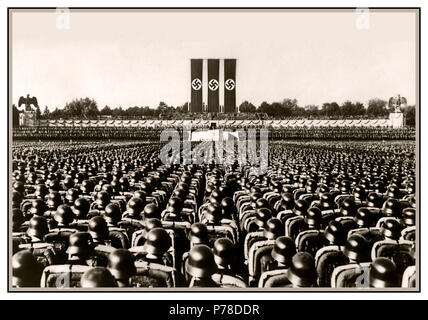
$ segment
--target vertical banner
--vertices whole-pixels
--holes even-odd
[[[236,59],[225,59],[224,62],[224,112],[235,112],[236,108]]]
[[[219,112],[219,59],[208,59],[208,86],[207,84],[208,90],[208,112]]]
[[[202,65],[203,59],[191,59],[191,109],[190,107],[191,112],[202,112],[202,75],[203,63]]]

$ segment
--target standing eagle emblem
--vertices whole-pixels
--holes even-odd
[[[21,105],[25,105],[25,111],[32,111],[33,110],[31,106],[32,104],[34,107],[34,108],[38,107],[37,97],[30,97],[28,93],[26,97],[21,96],[19,99],[18,104],[18,108],[20,111],[24,111],[24,110],[20,109]]]

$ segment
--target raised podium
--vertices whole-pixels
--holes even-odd
[[[19,126],[24,127],[29,127],[36,126],[37,124],[37,119],[36,112],[34,111],[25,111],[19,114]]]
[[[405,118],[403,112],[393,112],[389,114],[389,118],[391,126],[394,128],[399,128],[404,127],[405,123]]]
[[[389,115],[390,125],[394,128],[400,128],[405,126],[405,119],[404,115],[402,111],[403,108],[407,107],[407,100],[405,97],[401,97],[398,93],[397,97],[391,97],[389,100],[389,106],[394,108],[393,113],[392,111]]]

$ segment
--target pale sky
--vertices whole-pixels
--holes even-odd
[[[272,102],[288,98],[296,98],[300,106],[335,101],[339,103],[348,100],[366,103],[370,98],[378,97],[386,100],[399,94],[407,98],[409,104],[415,104],[416,94],[416,12],[370,12],[368,29],[358,29],[356,23],[364,19],[354,11],[346,12],[289,12],[245,11],[219,12],[181,11],[171,12],[71,11],[68,30],[55,27],[60,16],[53,11],[13,12],[11,17],[12,103],[17,104],[20,95],[36,96],[42,109],[47,105],[52,110],[75,98],[90,97],[97,101],[100,109],[106,105],[125,108],[133,106],[157,106],[161,100],[176,107],[190,100],[190,58],[237,58],[237,105],[246,99],[257,105],[264,101]]]

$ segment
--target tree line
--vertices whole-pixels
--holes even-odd
[[[287,99],[277,102],[268,103],[264,101],[257,107],[249,101],[245,101],[240,104],[237,111],[242,114],[256,115],[260,118],[282,119],[287,118],[310,118],[317,119],[324,118],[335,119],[358,118],[386,118],[390,112],[394,110],[394,106],[392,102],[376,98],[370,99],[366,107],[360,102],[345,101],[342,105],[335,102],[328,102],[324,103],[320,106],[316,105],[307,105],[304,107],[299,106],[297,99]],[[64,108],[56,108],[51,112],[46,105],[42,113],[38,106],[36,112],[39,119],[151,119],[155,118],[164,119],[175,119],[189,112],[189,103],[187,102],[180,106],[171,106],[164,102],[160,102],[156,108],[135,106],[124,109],[120,106],[116,107],[105,106],[100,108],[95,100],[87,97],[73,100],[65,104]],[[408,106],[401,110],[405,113],[408,125],[415,125],[415,106]],[[19,118],[19,110],[13,104],[13,122],[18,124]]]

